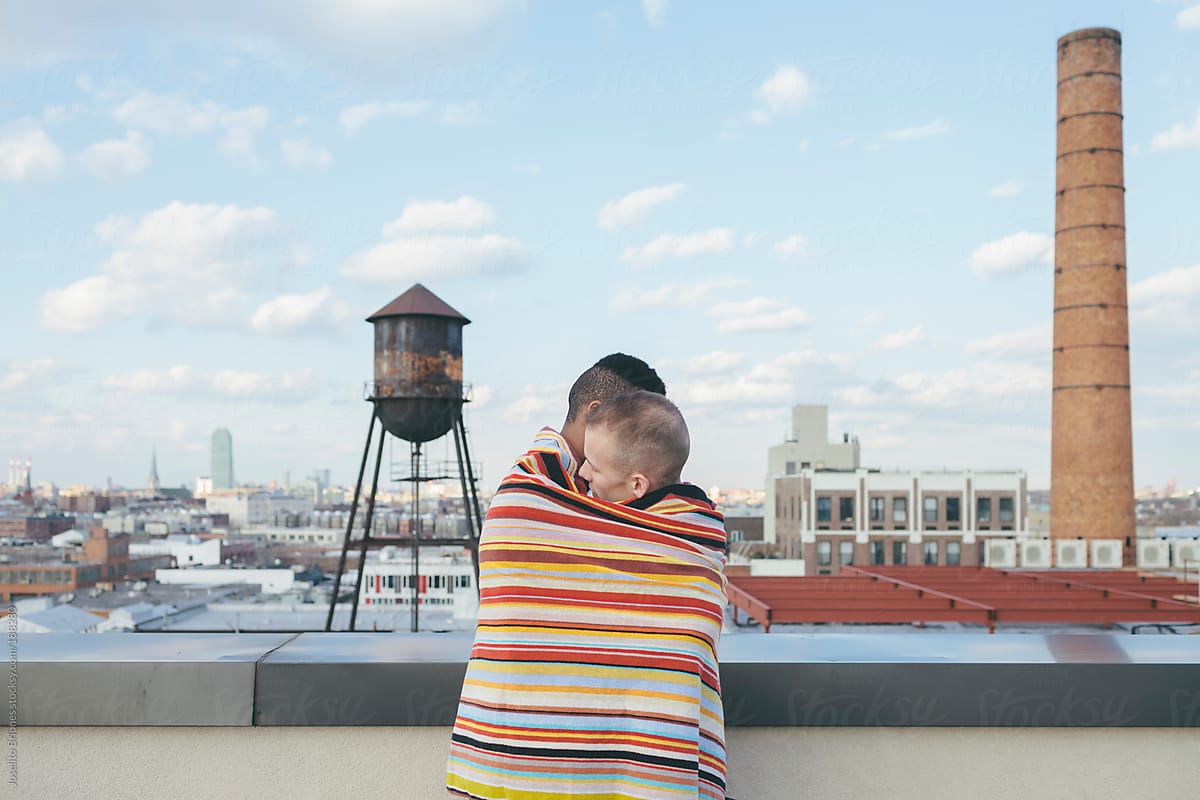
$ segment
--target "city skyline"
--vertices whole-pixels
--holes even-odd
[[[932,3],[863,5],[863,17],[782,3],[755,10],[628,2],[577,8],[534,3],[375,4],[331,11],[304,5],[283,28],[252,8],[227,15],[192,2],[165,11],[79,2],[75,14],[6,5],[0,64],[0,246],[8,283],[0,331],[0,453],[33,457],[33,482],[142,485],[154,452],[162,486],[189,485],[210,470],[211,432],[227,427],[237,441],[237,475],[261,483],[327,466],[336,485],[353,484],[370,414],[362,389],[371,376],[372,328],[362,319],[418,281],[473,321],[464,330],[464,377],[475,393],[465,415],[487,491],[542,425],[560,425],[571,380],[599,357],[617,350],[642,356],[658,369],[692,427],[693,455],[683,477],[700,485],[762,487],[769,448],[785,440],[793,404],[828,404],[831,439],[857,435],[866,467],[918,469],[1025,469],[1031,489],[1049,487],[1056,38],[1076,28],[1106,26],[1122,31],[1135,485],[1200,485],[1199,357],[1189,345],[1200,329],[1200,236],[1189,176],[1200,162],[1200,4],[1163,1],[1029,4],[963,10]]]

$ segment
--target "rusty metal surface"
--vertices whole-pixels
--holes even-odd
[[[422,315],[455,318],[461,320],[462,324],[467,324],[471,321],[443,301],[421,284],[418,283],[366,319],[374,323],[377,319],[391,316]]]

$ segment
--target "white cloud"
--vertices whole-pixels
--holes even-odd
[[[651,27],[661,28],[665,23],[666,16],[670,4],[669,0],[642,0],[641,4],[644,16]]]
[[[455,202],[415,201],[408,204],[398,218],[383,226],[382,233],[385,241],[346,260],[339,269],[341,275],[369,282],[385,282],[480,275],[512,274],[525,268],[530,252],[518,239],[494,234],[467,236],[441,235],[440,231],[463,231],[488,226],[495,220],[495,212],[487,203],[468,196],[461,196]]]
[[[250,326],[253,330],[270,334],[290,334],[325,331],[348,318],[349,310],[345,303],[337,300],[329,287],[325,286],[305,294],[283,294],[261,304],[251,317]]]
[[[368,282],[391,282],[467,276],[511,274],[523,268],[528,255],[527,250],[518,239],[491,234],[478,237],[459,237],[439,236],[400,238],[385,242],[350,258],[338,270],[344,276]]]
[[[383,229],[384,238],[391,239],[404,234],[418,232],[475,230],[493,225],[496,216],[493,208],[487,203],[472,197],[464,195],[453,201],[415,201],[408,204],[397,219],[385,225]]]
[[[329,151],[315,146],[306,138],[294,140],[284,140],[280,145],[282,154],[286,162],[294,168],[305,168],[326,169],[332,162],[332,157]]]
[[[850,331],[857,335],[862,335],[870,332],[880,325],[886,319],[886,315],[881,310],[873,310],[866,313]]]
[[[106,178],[114,178],[140,173],[149,163],[149,146],[144,136],[138,131],[129,131],[124,139],[101,141],[87,147],[79,156],[79,160],[84,169],[95,176]]]
[[[100,266],[97,274],[45,293],[40,300],[40,322],[48,329],[72,332],[90,331],[116,319],[128,318],[147,311],[164,312],[176,322],[203,327],[237,325],[243,320],[244,286],[273,261],[291,262],[274,210],[266,208],[173,203],[144,215],[138,223],[113,217],[96,226],[116,249]]]
[[[742,279],[715,279],[696,283],[670,283],[654,289],[640,289],[636,287],[623,287],[616,292],[611,303],[611,309],[616,312],[632,312],[641,310],[671,308],[695,305],[705,300],[716,290],[741,287],[748,285],[749,281]]]
[[[1008,180],[992,187],[988,190],[987,195],[993,198],[1011,198],[1020,194],[1024,190],[1024,185],[1020,181],[1012,180]]]
[[[1200,4],[1183,9],[1176,15],[1176,24],[1182,29],[1200,29]]]
[[[1190,125],[1182,122],[1174,124],[1167,130],[1154,135],[1151,142],[1151,149],[1157,151],[1190,148],[1200,148],[1200,110],[1198,110],[1195,119]]]
[[[149,130],[159,134],[190,135],[213,132],[216,128],[225,109],[210,99],[196,102],[188,100],[181,94],[163,95],[143,90],[138,91],[112,108],[112,116],[118,122],[128,127]]]
[[[52,177],[60,172],[65,162],[62,152],[41,127],[31,120],[24,120],[0,127],[0,179],[11,181],[20,181],[38,177]]]
[[[618,199],[606,203],[597,214],[597,221],[600,228],[606,230],[616,230],[645,220],[653,209],[678,197],[688,187],[682,183],[673,183],[667,185],[653,186],[631,192]]]
[[[476,102],[472,101],[464,103],[449,103],[444,106],[441,115],[441,121],[448,125],[461,125],[473,122],[480,116],[480,105]]]
[[[808,76],[794,66],[787,65],[781,67],[756,89],[754,95],[759,106],[752,112],[752,119],[756,124],[764,125],[780,114],[797,112],[804,106],[810,93],[810,82]]]
[[[1005,275],[1023,271],[1037,262],[1053,263],[1054,245],[1053,237],[1045,234],[1022,231],[995,241],[986,243],[974,251],[969,258],[970,267],[975,273],[986,276]]]
[[[1133,320],[1141,324],[1184,331],[1192,331],[1200,328],[1200,322],[1196,315],[1197,304],[1200,300],[1200,265],[1175,269],[1136,282],[1129,287],[1129,301]]]
[[[210,100],[193,101],[180,94],[158,94],[141,89],[111,109],[113,119],[130,128],[148,130],[159,134],[180,136],[219,133],[219,149],[226,155],[253,165],[257,165],[256,136],[269,123],[270,113],[264,106],[254,106],[233,110]]]
[[[1052,345],[1052,325],[1046,324],[1025,329],[997,334],[988,337],[967,342],[964,348],[966,353],[976,355],[1032,356],[1050,354]]]
[[[528,6],[523,0],[358,0],[333,6],[326,0],[263,0],[244,4],[181,2],[155,6],[128,2],[103,4],[104,13],[96,13],[90,4],[75,4],[73,14],[54,6],[34,5],[5,11],[5,46],[0,52],[0,62],[49,64],[96,52],[115,52],[131,33],[148,34],[163,47],[193,41],[198,32],[219,45],[311,69],[314,61],[357,78],[367,75],[390,78],[409,74],[415,62],[437,59],[444,64],[482,52],[505,33],[508,20]]]
[[[217,371],[210,379],[209,386],[218,396],[242,400],[259,400],[283,403],[303,402],[313,397],[319,387],[316,370],[305,368],[291,373],[275,374],[228,370]]]
[[[881,336],[874,344],[875,348],[886,350],[900,349],[916,345],[925,341],[927,337],[923,324],[919,324],[910,329],[897,331]]]
[[[343,110],[340,116],[340,121],[344,131],[348,135],[352,135],[369,123],[381,117],[394,116],[409,118],[420,116],[426,113],[432,108],[432,104],[427,101],[384,102],[380,101],[356,105]]]
[[[667,258],[689,258],[693,256],[727,251],[733,247],[735,236],[733,230],[726,228],[715,228],[704,232],[686,235],[672,234],[664,234],[639,247],[626,248],[623,253],[622,260],[630,263],[641,264],[656,262]]]
[[[794,399],[794,386],[783,375],[760,379],[743,375],[732,378],[721,378],[690,382],[673,386],[671,392],[673,398],[681,404],[701,406],[722,405],[738,405],[756,403],[783,403]]]
[[[684,362],[683,367],[686,372],[697,374],[717,374],[729,372],[742,364],[745,359],[744,354],[726,351],[711,351],[713,352],[690,358]]]
[[[503,421],[510,424],[527,423],[536,418],[539,423],[550,424],[552,414],[565,414],[569,387],[564,385],[525,385],[522,396],[506,407],[502,415]]]
[[[808,238],[800,234],[795,234],[784,239],[776,243],[774,247],[774,252],[781,257],[785,257],[802,256],[807,252],[809,244]]]
[[[937,120],[926,124],[888,131],[883,137],[891,141],[903,141],[924,139],[944,135],[950,132],[950,126],[942,120]]]
[[[255,136],[264,128],[269,120],[269,112],[265,107],[257,106],[238,110],[223,112],[220,118],[220,125],[225,131],[219,142],[220,150],[229,156],[246,162],[251,165],[258,165]]]
[[[892,409],[903,408],[974,408],[982,406],[995,409],[1001,401],[1025,405],[1037,398],[1050,395],[1051,375],[1049,368],[1022,362],[981,361],[973,363],[968,368],[956,368],[935,374],[916,372],[902,374],[893,379],[867,384],[852,385],[835,390],[833,395],[848,406]]]
[[[7,370],[0,374],[0,392],[32,388],[35,383],[50,376],[59,369],[59,365],[54,359],[48,358],[12,361],[8,365]]]
[[[469,400],[471,404],[469,408],[478,409],[487,407],[491,402],[495,395],[494,389],[489,385],[471,385]]]
[[[160,394],[174,395],[194,391],[197,385],[197,381],[190,368],[185,365],[178,365],[164,370],[140,369],[132,372],[104,377],[101,383],[103,388],[120,393],[133,395]]]
[[[718,329],[723,332],[773,331],[797,329],[807,326],[810,321],[809,315],[799,308],[786,306],[782,301],[765,297],[758,297],[747,301],[718,304],[710,309],[707,314],[720,320]]]

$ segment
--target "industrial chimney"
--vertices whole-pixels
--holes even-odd
[[[1123,539],[1134,534],[1131,413],[1124,200],[1120,32],[1096,27],[1072,32],[1058,40],[1057,156],[1053,356],[1051,503],[1050,535],[1056,539]]]

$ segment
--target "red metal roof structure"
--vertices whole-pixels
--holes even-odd
[[[1188,584],[1173,578],[1126,571],[1026,571],[965,567],[843,567],[839,576],[791,577],[730,576],[727,592],[736,617],[740,610],[769,630],[773,623],[897,623],[962,622],[986,625],[991,633],[1002,623],[1114,624],[1120,622],[1157,623],[1200,623],[1200,607]]]

